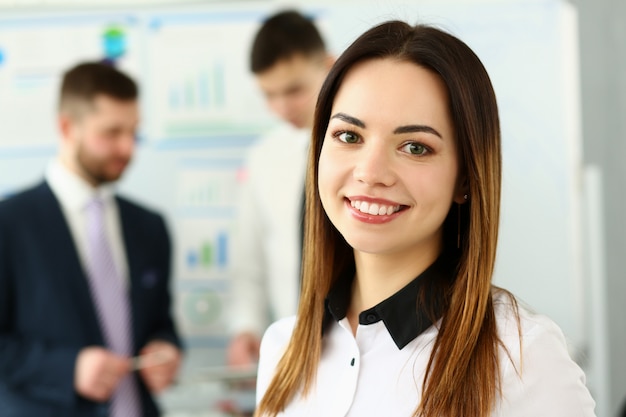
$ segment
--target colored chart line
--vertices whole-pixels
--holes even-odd
[[[225,232],[218,232],[214,240],[207,240],[203,242],[198,246],[189,248],[186,253],[186,265],[189,270],[205,269],[204,270],[215,268],[221,269],[226,267],[228,263],[228,234]]]
[[[181,111],[186,112],[223,110],[226,105],[226,96],[223,64],[220,62],[216,62],[209,68],[204,68],[193,74],[188,74],[180,79],[173,81],[168,87],[169,107],[171,111]]]

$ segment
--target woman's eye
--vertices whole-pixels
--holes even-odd
[[[423,155],[427,153],[428,153],[428,149],[423,145],[419,143],[413,142],[404,145],[404,150],[409,153],[413,155]]]
[[[347,143],[356,143],[360,140],[357,134],[353,132],[346,131],[338,134],[337,136],[340,141]]]

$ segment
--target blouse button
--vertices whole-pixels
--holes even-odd
[[[368,313],[366,317],[367,322],[371,324],[372,323],[376,322],[378,319],[377,315],[376,315],[372,313]]]

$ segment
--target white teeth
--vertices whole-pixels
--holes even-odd
[[[363,201],[354,200],[350,202],[351,206],[363,213],[374,215],[390,215],[400,210],[400,205],[389,206],[377,203],[370,203]]]

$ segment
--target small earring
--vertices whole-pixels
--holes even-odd
[[[463,198],[467,201],[469,197],[468,194],[464,194]]]

